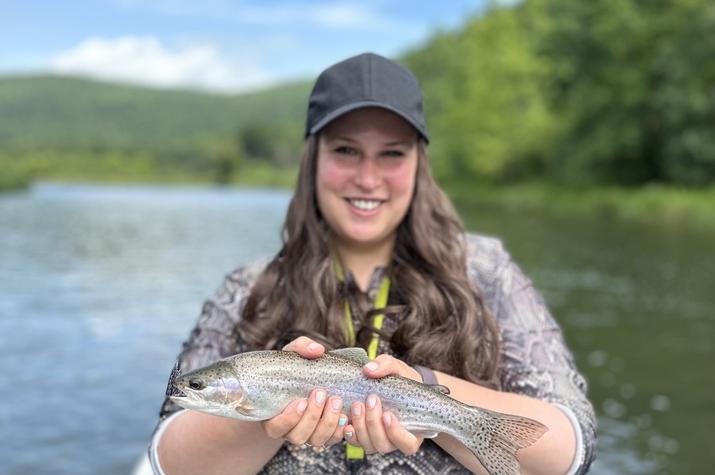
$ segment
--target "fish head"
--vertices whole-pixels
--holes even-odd
[[[171,401],[184,408],[210,414],[244,420],[258,420],[253,413],[248,393],[245,386],[239,378],[233,366],[228,361],[220,361],[206,367],[192,371],[178,377],[174,381],[174,387],[177,393],[171,396]]]

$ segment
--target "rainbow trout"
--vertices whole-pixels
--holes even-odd
[[[278,351],[258,351],[239,354],[187,373],[175,379],[174,386],[184,394],[172,396],[171,400],[183,408],[246,421],[258,421],[268,419],[278,414],[293,400],[307,397],[314,388],[322,387],[330,394],[339,395],[347,408],[355,401],[363,402],[370,393],[380,396],[384,410],[394,412],[403,426],[414,434],[425,437],[434,437],[439,433],[448,433],[470,449],[491,475],[519,475],[519,465],[515,455],[517,451],[534,443],[548,430],[546,426],[534,420],[518,416],[503,414],[464,404],[448,396],[447,387],[426,385],[400,376],[388,376],[378,379],[370,379],[363,375],[362,366],[370,360],[362,347],[332,350],[319,359],[306,359],[294,352]]]

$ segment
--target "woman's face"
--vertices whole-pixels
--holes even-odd
[[[318,151],[316,184],[318,205],[322,215],[338,240],[345,245],[362,247],[379,246],[394,238],[398,226],[406,214],[413,196],[417,166],[417,133],[412,126],[396,114],[380,108],[362,108],[347,114],[330,123],[320,134]]]

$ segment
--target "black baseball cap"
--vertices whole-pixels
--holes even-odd
[[[309,99],[305,136],[316,133],[332,121],[341,116],[356,109],[367,107],[380,107],[394,112],[411,124],[424,139],[428,143],[428,134],[423,113],[423,100],[419,83],[413,74],[404,67],[382,56],[372,53],[363,53],[332,65],[321,73],[316,80]]]

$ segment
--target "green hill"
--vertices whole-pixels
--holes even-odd
[[[567,0],[528,0],[509,6],[493,5],[452,30],[438,32],[398,58],[410,67],[423,85],[435,175],[442,181],[463,186],[547,182],[561,186],[614,186],[673,185],[699,188],[715,184],[715,141],[711,130],[715,119],[715,63],[707,60],[715,55],[715,41],[702,41],[715,27],[715,4],[702,0],[649,5],[630,2],[574,2]],[[265,176],[272,176],[267,166],[294,170],[301,143],[309,80],[254,93],[233,96],[149,89],[58,77],[15,77],[0,79],[0,166],[6,175],[127,179],[207,179],[234,182],[238,172],[244,182],[250,181],[250,171],[264,166]]]
[[[268,168],[295,163],[300,147],[310,82],[299,82],[241,95],[225,95],[178,90],[163,90],[121,85],[75,78],[47,76],[0,77],[0,164],[5,171],[0,188],[20,186],[34,178],[67,178],[125,180],[234,181],[237,170],[243,169],[243,181],[251,181],[251,173],[262,168],[262,175],[269,175]],[[259,156],[247,154],[244,145],[263,154]]]
[[[14,150],[31,148],[58,147],[140,148],[150,150],[160,150],[193,143],[198,140],[234,133],[249,121],[297,124],[302,121],[310,86],[309,82],[292,84],[250,94],[231,96],[186,91],[162,90],[120,85],[73,78],[45,76],[37,77],[0,77],[0,148]]]

